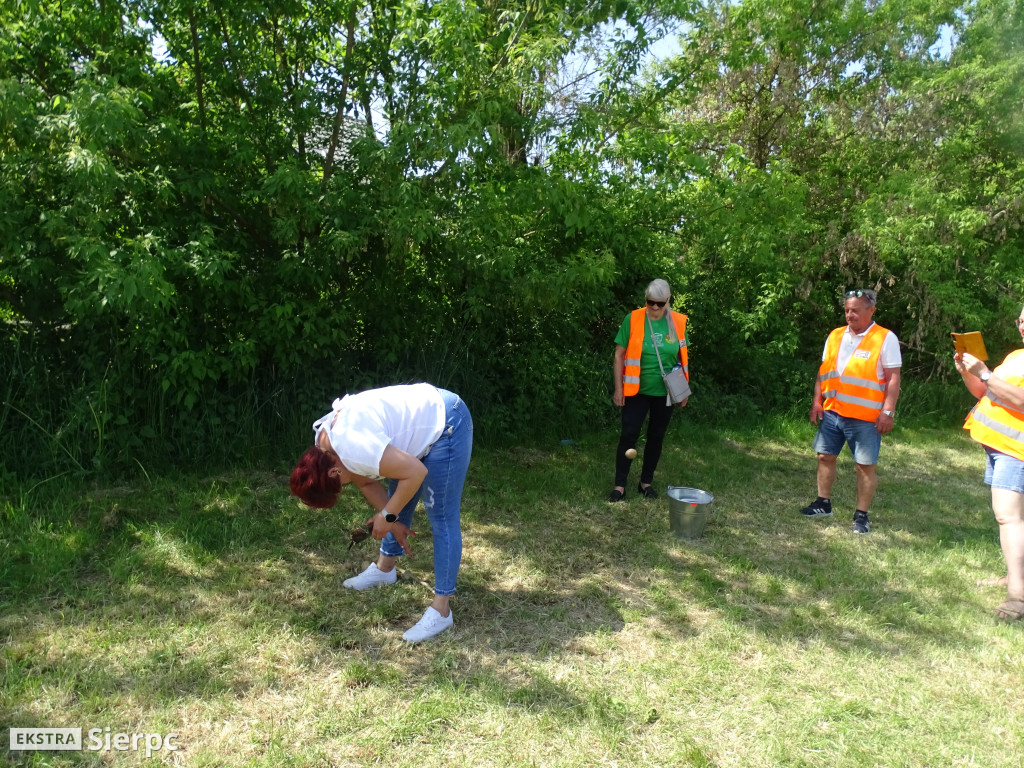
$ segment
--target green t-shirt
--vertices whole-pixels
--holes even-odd
[[[654,345],[651,338],[651,327],[652,325],[662,364],[666,373],[679,362],[679,346],[678,339],[668,341],[669,322],[667,312],[661,319],[652,321],[650,326],[644,321],[645,330],[641,358],[639,394],[658,396],[666,396],[667,392],[663,381]],[[627,349],[630,335],[631,314],[627,314],[615,338],[615,344]]]

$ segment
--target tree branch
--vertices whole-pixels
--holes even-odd
[[[194,61],[194,67],[196,82],[197,104],[198,106],[201,131],[205,137],[206,131],[206,116],[205,99],[203,89],[203,74],[198,31],[194,8],[190,7],[188,14],[192,41]]]

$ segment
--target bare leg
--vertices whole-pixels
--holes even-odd
[[[431,605],[441,616],[446,617],[450,614],[450,595],[435,595]]]
[[[836,467],[838,456],[834,455],[819,453],[817,467],[817,494],[822,498],[830,499],[832,487],[835,480],[837,471]]]
[[[865,465],[857,464],[857,508],[866,512],[868,511],[877,487],[877,478],[876,465]]]
[[[435,595],[431,605],[442,616],[447,617],[450,613],[450,595]],[[398,557],[391,557],[380,555],[377,562],[377,568],[383,572],[389,572],[395,568]]]
[[[1005,489],[993,488],[991,492],[993,511],[999,526],[1000,542],[1007,568],[1007,600],[1024,600],[1024,494]]]

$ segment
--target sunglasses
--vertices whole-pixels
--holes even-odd
[[[862,289],[856,289],[845,292],[845,298],[861,298],[865,295],[866,291]]]
[[[647,298],[646,302],[647,306],[652,307],[661,308],[666,305],[667,301],[655,301]]]

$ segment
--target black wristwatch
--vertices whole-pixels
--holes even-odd
[[[386,522],[391,523],[395,523],[398,519],[398,515],[390,512],[385,508],[380,511]]]

